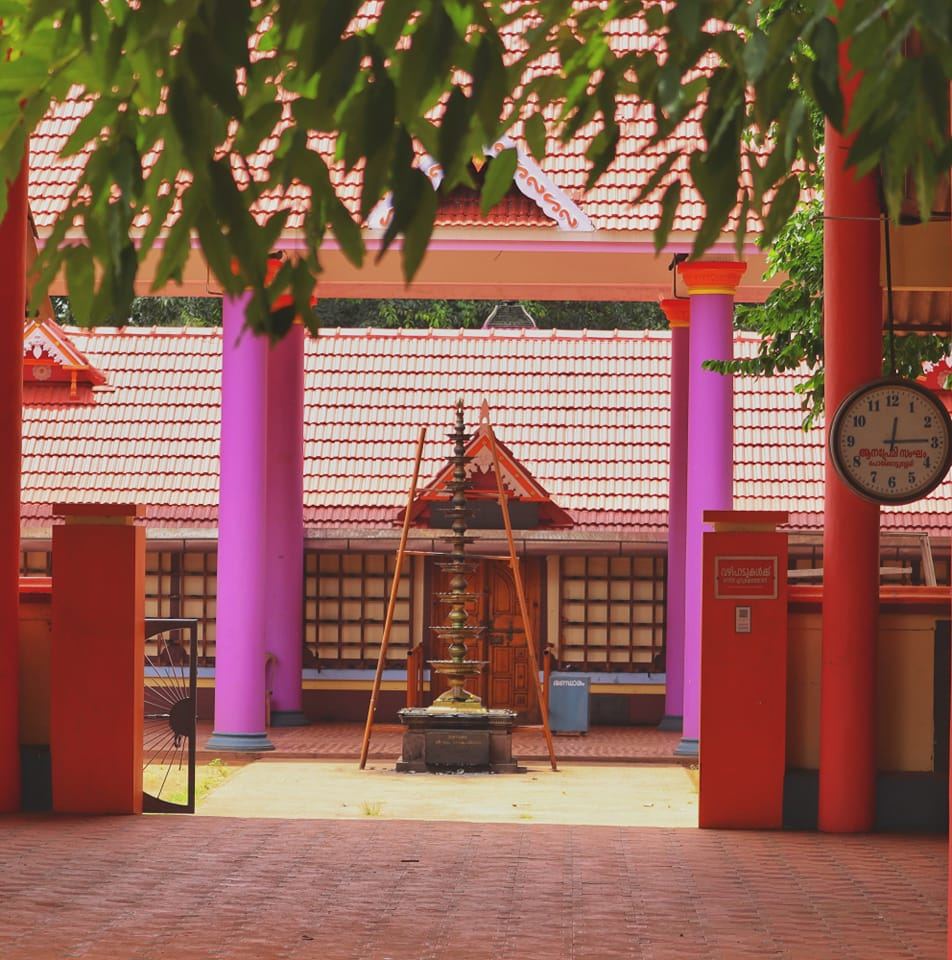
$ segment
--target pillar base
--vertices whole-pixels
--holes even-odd
[[[699,739],[683,738],[674,751],[674,756],[691,757],[699,757]]]
[[[658,730],[664,732],[682,732],[683,728],[683,717],[676,715],[665,715],[658,725]]]
[[[275,749],[265,733],[253,734],[233,734],[214,732],[205,745],[205,750],[217,750],[229,752],[253,752],[270,751]]]
[[[270,725],[273,727],[301,727],[310,725],[310,721],[302,711],[298,710],[278,711],[272,709],[270,717]]]

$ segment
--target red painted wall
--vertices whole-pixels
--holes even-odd
[[[144,633],[145,529],[132,525],[135,507],[97,506],[76,517],[77,508],[56,508],[56,513],[68,515],[66,524],[53,527],[53,555],[56,574],[53,584],[53,626],[51,668],[51,721],[50,738],[54,811],[74,813],[141,813]]]
[[[701,827],[755,829],[782,827],[785,756],[787,646],[787,542],[785,534],[770,532],[717,532],[705,533],[701,669],[700,774],[699,823]]]

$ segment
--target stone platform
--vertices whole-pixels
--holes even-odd
[[[512,757],[512,732],[517,714],[508,710],[491,710],[448,712],[431,712],[425,708],[407,708],[399,711],[400,721],[406,728],[403,734],[402,755],[395,768],[401,772],[435,772],[453,770],[484,771],[494,773],[520,773],[526,771]]]

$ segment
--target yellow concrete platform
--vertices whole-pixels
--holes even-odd
[[[677,827],[697,827],[697,792],[693,771],[677,766],[563,764],[555,774],[545,765],[533,765],[522,775],[396,773],[391,764],[376,762],[361,772],[354,763],[262,759],[243,767],[212,793],[199,805],[199,815],[226,817],[302,819],[393,819],[459,821],[482,823],[529,823]]]

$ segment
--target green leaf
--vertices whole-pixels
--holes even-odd
[[[656,253],[660,253],[666,245],[680,201],[682,186],[680,178],[668,186],[662,199],[661,206],[661,213],[658,224],[654,233],[654,245]]]
[[[420,185],[417,205],[413,216],[406,230],[402,256],[404,277],[408,283],[414,278],[424,257],[431,236],[437,208],[437,194],[431,188],[426,178],[420,175],[424,183]]]
[[[534,113],[526,120],[524,134],[532,156],[539,162],[544,161],[546,154],[546,126],[541,113]]]
[[[620,128],[613,121],[606,124],[605,129],[599,132],[594,138],[586,153],[586,157],[593,163],[586,180],[586,190],[591,189],[609,166],[614,161],[620,136]]]
[[[509,148],[502,151],[488,162],[486,173],[480,197],[480,207],[483,214],[488,213],[505,195],[511,187],[518,163],[518,154],[515,148]]]
[[[841,130],[843,126],[843,112],[844,108],[840,82],[839,57],[839,40],[836,28],[830,20],[821,20],[817,24],[809,40],[815,57],[809,76],[813,96],[834,127]]]
[[[476,105],[476,110],[487,141],[495,137],[508,88],[508,79],[504,61],[505,54],[501,44],[485,34],[481,39],[477,47],[473,65],[473,99]]]
[[[72,313],[80,325],[91,325],[97,318],[92,317],[92,305],[94,293],[94,272],[92,256],[88,248],[84,246],[70,246],[65,252],[66,279]]]
[[[247,154],[256,150],[265,138],[271,135],[281,118],[282,112],[282,104],[276,101],[265,104],[243,120],[239,127],[234,146],[239,153]]]
[[[471,113],[471,102],[461,87],[455,87],[451,94],[439,128],[438,140],[439,150],[438,159],[443,166],[448,187],[455,185],[461,173],[461,168],[467,164],[470,158],[467,151],[469,124]]]
[[[764,221],[764,230],[766,237],[772,239],[783,225],[787,223],[795,208],[800,195],[800,186],[799,179],[796,175],[792,175],[780,186],[775,195]]]

